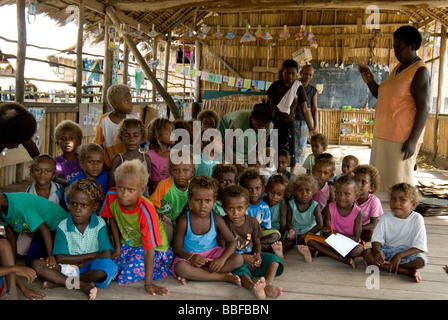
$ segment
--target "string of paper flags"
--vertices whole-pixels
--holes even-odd
[[[176,74],[185,76],[198,77],[202,80],[218,84],[227,83],[227,85],[231,87],[235,87],[245,89],[251,89],[249,88],[254,87],[261,91],[268,90],[273,81],[267,81],[252,79],[243,78],[225,75],[204,71],[193,69],[188,66],[184,66],[183,64],[173,64],[171,69],[174,69]]]

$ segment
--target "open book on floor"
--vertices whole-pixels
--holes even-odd
[[[335,233],[337,234],[331,234],[325,241],[340,254],[344,257],[358,245],[358,243],[340,233]]]

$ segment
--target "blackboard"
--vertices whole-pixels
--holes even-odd
[[[317,87],[318,83],[323,85],[323,91],[317,97],[317,102],[318,108],[322,108],[341,109],[342,106],[351,106],[354,108],[375,108],[376,104],[376,100],[373,96],[359,73],[357,65],[345,65],[343,70],[331,63],[328,67],[321,67],[320,64],[312,64],[315,70],[313,77],[310,84]],[[389,72],[370,66],[376,81],[379,84],[387,78]]]

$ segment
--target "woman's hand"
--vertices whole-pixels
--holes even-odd
[[[363,79],[366,84],[368,84],[374,82],[374,77],[370,69],[365,65],[359,64],[358,67],[358,71],[360,72]]]
[[[414,155],[416,146],[416,142],[409,139],[408,140],[407,139],[403,145],[402,144],[401,152],[404,153],[403,157],[403,161],[407,159],[412,157]]]

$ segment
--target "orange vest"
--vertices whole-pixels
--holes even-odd
[[[396,72],[400,64],[394,68],[390,74],[380,85],[378,91],[378,98],[375,113],[374,128],[373,133],[376,137],[395,142],[403,143],[408,139],[412,129],[417,109],[413,98],[411,94],[411,84],[414,78],[416,71],[421,67],[429,68],[421,59],[406,68],[396,76]],[[422,143],[425,129],[423,129],[417,143]]]

